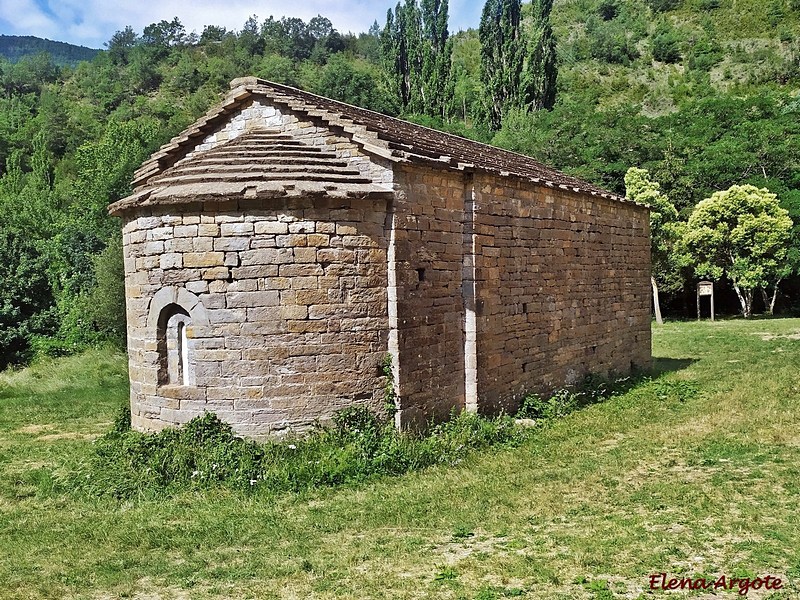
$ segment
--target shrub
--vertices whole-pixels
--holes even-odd
[[[53,299],[51,287],[47,275],[47,264],[44,258],[37,250],[22,234],[6,229],[0,224],[0,308],[0,371],[10,364],[19,364],[28,359],[32,351],[32,343],[37,336],[52,333],[54,328]]]
[[[688,68],[694,70],[708,71],[717,64],[724,58],[724,53],[722,48],[719,43],[711,39],[703,38],[693,44],[688,59]]]
[[[474,450],[495,445],[518,444],[526,434],[508,415],[490,419],[467,413],[455,414],[448,422],[432,427],[424,437],[400,432],[390,423],[383,421],[363,407],[351,407],[337,413],[330,427],[318,427],[305,437],[271,441],[261,444],[237,436],[230,427],[211,413],[195,418],[182,428],[168,429],[156,434],[143,434],[130,429],[130,414],[123,411],[110,432],[96,441],[92,459],[72,473],[64,483],[71,489],[92,495],[126,498],[168,495],[184,489],[203,489],[221,486],[240,490],[299,491],[319,486],[333,486],[380,476],[398,474],[436,464],[457,464]]]
[[[537,394],[530,394],[526,396],[521,404],[516,416],[520,418],[525,418],[547,420],[562,418],[574,411],[589,405],[601,402],[611,397],[624,393],[643,378],[641,374],[636,373],[629,376],[616,376],[603,377],[591,374],[587,376],[581,384],[573,389],[560,389],[553,392],[550,396],[543,398]]]
[[[122,238],[121,234],[112,237],[104,250],[94,258],[94,267],[96,284],[89,294],[89,301],[86,307],[87,315],[97,332],[104,338],[124,348],[126,337],[126,319],[124,269]]]
[[[668,63],[676,63],[680,61],[682,57],[680,48],[682,41],[680,34],[673,28],[667,25],[661,25],[656,30],[652,42],[652,50],[653,58],[658,61]]]
[[[614,21],[602,22],[593,27],[590,33],[591,40],[590,45],[591,56],[599,60],[626,65],[639,56],[635,43],[635,39],[629,35],[626,26],[615,19]]]

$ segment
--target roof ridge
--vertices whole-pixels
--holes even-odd
[[[281,141],[293,140],[293,135],[278,128],[266,127],[244,131],[235,137],[205,151],[194,153],[193,149],[255,96],[324,123],[334,135],[343,135],[361,147],[362,151],[396,163],[409,162],[427,163],[439,168],[482,171],[503,177],[509,175],[544,186],[580,192],[624,202],[631,201],[591,183],[548,166],[534,158],[524,154],[366,109],[289,86],[254,77],[243,77],[231,81],[231,91],[202,117],[181,133],[159,148],[135,173],[133,183],[137,195],[150,184],[157,185],[162,176],[173,167],[183,164],[197,155],[222,155],[235,151],[235,146],[264,143],[264,149],[243,148],[242,152],[258,152],[263,159],[262,152],[295,152],[316,147],[301,143],[293,149],[279,147]]]
[[[315,94],[304,90],[254,77],[244,77],[231,81],[232,89],[244,88],[258,94],[256,87],[266,87],[297,98],[312,98],[322,105],[330,104],[343,107],[355,113],[366,113],[379,119],[398,123],[428,132],[434,136],[447,138],[462,144],[470,145],[494,153],[501,153],[534,165],[539,169],[563,176],[567,181],[547,181],[545,177],[530,175],[521,175],[527,179],[563,189],[571,189],[626,202],[632,202],[626,198],[603,189],[596,185],[548,166],[534,158],[524,154],[489,144],[394,117]],[[354,124],[376,132],[380,140],[388,142],[399,140],[387,132],[384,134],[394,139],[381,138],[381,131],[376,127],[372,130],[369,125],[359,122],[358,115],[339,114]],[[512,173],[495,164],[494,168],[500,173]],[[322,106],[321,109],[326,112],[333,112]],[[476,168],[481,168],[475,164],[465,163]],[[405,142],[413,147],[414,141]],[[442,153],[441,157],[452,156]]]

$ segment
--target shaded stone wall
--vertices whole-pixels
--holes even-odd
[[[419,427],[432,418],[439,421],[447,418],[452,408],[464,409],[464,311],[461,270],[463,257],[464,174],[414,166],[398,168],[395,172],[396,191],[394,208],[398,327],[399,388],[400,402],[399,425],[406,427]]]
[[[385,201],[321,199],[270,201],[269,208],[234,202],[141,210],[129,216],[123,230],[124,238],[131,391],[133,426],[157,431],[167,425],[183,423],[205,411],[214,411],[242,434],[257,437],[290,429],[301,430],[347,406],[360,403],[378,411],[384,408],[379,364],[387,349],[386,264]],[[188,350],[192,379],[189,385],[173,385],[164,376],[164,344],[159,345],[160,330],[172,306],[188,314]]]
[[[492,412],[500,408],[514,409],[526,391],[546,392],[563,385],[577,383],[588,373],[629,372],[633,364],[643,367],[650,365],[650,252],[648,211],[642,207],[571,192],[476,174],[474,186],[475,211],[475,258],[478,384],[479,410]]]
[[[233,117],[216,131],[205,137],[199,145],[182,160],[189,160],[198,153],[214,148],[236,138],[251,129],[265,129],[289,133],[296,138],[329,151],[335,152],[339,158],[346,159],[349,165],[358,168],[362,174],[377,183],[392,184],[392,171],[389,162],[380,157],[367,155],[362,152],[360,146],[354,142],[343,132],[335,132],[320,118],[313,119],[306,114],[283,107],[274,106],[254,98],[249,102]]]

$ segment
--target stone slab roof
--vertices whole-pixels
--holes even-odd
[[[366,198],[389,197],[393,193],[384,187],[376,185],[334,153],[305,143],[279,131],[251,130],[226,143],[177,161],[173,166],[154,172],[141,182],[132,195],[111,205],[109,209],[112,214],[134,207],[192,202],[219,201],[242,198],[247,199],[301,196],[353,197]]]
[[[233,79],[228,97],[189,128],[159,149],[134,173],[134,194],[109,206],[112,214],[134,206],[220,199],[239,195],[255,197],[320,194],[367,197],[387,195],[387,189],[366,180],[331,153],[326,153],[276,132],[251,132],[232,141],[182,161],[200,143],[254,98],[261,98],[278,107],[300,113],[353,140],[367,153],[398,163],[422,163],[448,169],[481,171],[501,176],[510,176],[547,186],[628,202],[625,198],[546,166],[530,157],[435,130],[290,87],[251,77]]]

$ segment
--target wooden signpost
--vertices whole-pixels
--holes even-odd
[[[709,281],[699,281],[697,288],[697,317],[699,321],[701,317],[701,310],[700,303],[701,296],[710,296],[710,314],[712,323],[714,320],[714,289],[713,282]]]

